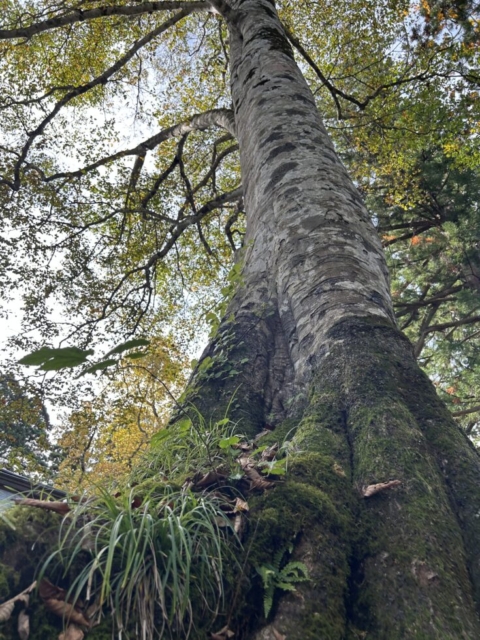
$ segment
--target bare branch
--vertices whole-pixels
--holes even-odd
[[[445,329],[454,328],[480,322],[480,316],[475,316],[460,319],[456,321],[448,322],[440,324],[432,325],[426,329],[426,333],[432,332],[441,331]]]
[[[362,108],[362,102],[338,89],[334,86],[322,72],[318,66],[304,48],[298,39],[292,34],[288,28],[284,25],[285,33],[292,44],[302,56],[309,65],[314,71],[324,86],[329,90],[336,105],[338,117],[341,119],[343,118],[340,105],[338,101],[338,96],[342,97],[346,100],[350,101],[360,108]]]
[[[225,203],[234,201],[242,197],[243,193],[242,187],[239,187],[229,192],[225,193],[208,202],[199,209],[195,215],[185,217],[170,229],[170,237],[165,243],[161,250],[155,253],[150,259],[144,267],[137,268],[138,271],[142,270],[149,269],[159,260],[165,257],[176,241],[186,228],[194,224],[196,224],[212,211],[220,207]]]
[[[478,405],[468,409],[452,412],[451,411],[451,415],[454,417],[458,417],[466,415],[477,412],[480,412],[480,405]]]
[[[420,356],[425,344],[427,334],[429,331],[429,326],[435,315],[441,303],[437,303],[432,305],[425,315],[422,321],[420,328],[418,340],[414,346],[414,354],[417,359]]]
[[[97,317],[88,320],[74,330],[66,339],[70,339],[73,335],[82,329],[93,325],[109,317],[117,308],[121,307],[137,293],[142,291],[142,297],[137,306],[140,310],[135,320],[135,325],[129,334],[134,332],[147,311],[153,295],[152,278],[152,271],[157,263],[168,254],[184,231],[199,222],[212,211],[227,203],[240,199],[244,193],[241,186],[231,191],[223,194],[203,205],[195,215],[185,217],[174,222],[168,231],[169,237],[164,243],[161,249],[152,255],[150,259],[142,265],[132,268],[123,275],[120,280],[110,292],[102,307],[101,313]],[[112,309],[112,303],[130,279],[144,273],[144,282],[138,286],[131,286]]]
[[[196,194],[198,191],[207,185],[211,178],[214,183],[215,175],[216,171],[223,159],[239,149],[238,145],[232,145],[216,156],[211,165],[208,171],[200,181],[193,187],[192,191],[192,195]],[[181,208],[181,214],[183,214],[186,208],[186,205]]]
[[[241,232],[238,230],[232,230],[233,224],[237,221],[240,214],[243,210],[243,200],[240,200],[237,206],[234,211],[229,217],[225,225],[225,232],[228,240],[234,252],[237,251],[237,248],[234,241],[233,234],[236,233],[242,236]]]
[[[461,285],[453,287],[448,287],[431,297],[424,299],[419,299],[413,302],[401,302],[395,303],[395,308],[401,307],[402,311],[397,312],[396,315],[398,318],[403,316],[410,312],[410,310],[426,306],[440,302],[442,303],[456,300],[456,298],[451,296],[463,290],[465,286]]]
[[[178,164],[182,153],[183,153],[183,147],[185,143],[185,136],[183,136],[179,142],[177,146],[177,151],[173,160],[167,169],[158,176],[153,186],[150,190],[145,196],[142,200],[141,205],[142,209],[146,211],[146,207],[149,201],[154,197],[161,185],[173,171]]]
[[[33,24],[27,27],[0,30],[0,40],[14,39],[19,38],[29,38],[45,31],[54,29],[80,22],[111,16],[127,16],[131,17],[154,12],[181,9],[189,12],[202,11],[210,9],[210,3],[198,1],[167,1],[163,2],[143,2],[139,4],[122,6],[106,6],[88,10],[74,9],[61,16]]]
[[[396,237],[386,240],[382,240],[382,246],[386,247],[398,242],[410,239],[426,231],[427,231],[433,227],[438,226],[438,221],[434,221],[428,222],[426,221],[422,227],[418,227],[406,233]]]

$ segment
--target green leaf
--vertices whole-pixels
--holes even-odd
[[[275,466],[270,469],[266,470],[267,471],[267,475],[276,475],[280,476],[286,474],[286,470],[285,467]]]
[[[89,367],[81,372],[78,377],[80,377],[88,373],[93,373],[100,370],[103,370],[109,367],[116,365],[118,361],[114,359],[106,359],[108,360],[101,361]]]
[[[29,354],[18,361],[19,364],[28,365],[26,366],[40,365],[44,363],[50,356],[51,349],[47,347],[43,347],[36,351]]]
[[[56,349],[47,347],[43,347],[19,360],[19,364],[30,366],[39,366],[41,370],[48,371],[59,370],[65,368],[70,368],[78,366],[85,363],[89,355],[93,354],[93,350],[83,350],[76,347],[71,347]]]
[[[207,357],[203,359],[198,368],[199,371],[205,371],[209,369],[212,365],[213,361],[211,357],[207,356]]]
[[[4,503],[11,504],[9,499],[5,500],[0,501],[0,520],[10,527],[11,529],[16,530],[16,528],[10,520],[3,514],[1,509],[2,507],[2,502]]]
[[[134,360],[143,358],[147,356],[148,354],[145,352],[133,352],[135,353],[127,354],[126,353],[125,358],[128,358]]]
[[[296,591],[296,587],[293,584],[285,582],[277,582],[275,585],[276,587],[281,589],[285,591]]]
[[[153,435],[150,441],[150,445],[153,446],[158,445],[171,436],[171,433],[169,429],[163,428]]]
[[[238,436],[231,436],[233,437],[223,439],[219,441],[219,447],[222,449],[226,449],[236,444],[241,440]]]
[[[115,354],[120,354],[130,349],[145,346],[150,346],[150,341],[146,339],[138,338],[140,339],[135,339],[129,340],[117,346],[113,349],[107,353],[105,357]]]

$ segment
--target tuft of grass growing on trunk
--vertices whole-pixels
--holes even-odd
[[[134,637],[149,640],[166,636],[188,638],[193,630],[193,618],[211,622],[217,615],[224,595],[223,576],[225,558],[232,556],[225,531],[231,531],[230,523],[221,508],[221,501],[212,495],[196,494],[188,490],[176,491],[164,486],[161,493],[152,492],[139,498],[134,489],[115,496],[100,488],[97,496],[77,505],[63,521],[58,548],[45,562],[41,573],[60,565],[65,576],[76,576],[70,582],[68,597],[74,604],[83,600],[91,604],[88,610],[93,624],[99,622],[106,610],[112,615],[114,627],[120,638]]]

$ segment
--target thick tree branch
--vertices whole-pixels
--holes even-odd
[[[178,137],[182,137],[194,130],[206,130],[213,127],[217,127],[225,129],[234,135],[235,126],[232,111],[225,109],[215,109],[199,114],[193,115],[190,119],[167,128],[154,135],[140,143],[136,146],[102,158],[97,161],[78,170],[70,172],[60,172],[43,178],[46,182],[50,182],[60,178],[73,178],[80,177],[86,173],[94,170],[99,167],[124,157],[131,156],[137,156],[144,159],[146,153],[167,140]]]
[[[14,29],[0,29],[0,40],[14,39],[19,38],[29,38],[45,31],[54,29],[80,22],[111,16],[127,16],[131,17],[154,12],[180,9],[190,12],[206,10],[210,8],[210,2],[183,1],[144,2],[135,5],[117,6],[108,6],[87,10],[75,9],[61,16],[33,24],[27,27],[22,27]]]
[[[480,412],[480,404],[469,409],[468,409],[452,412],[451,411],[451,416],[458,417],[470,414],[477,412]]]
[[[28,139],[21,152],[15,166],[14,173],[14,180],[11,182],[3,178],[0,182],[6,184],[15,191],[19,191],[21,180],[20,174],[22,166],[35,139],[42,134],[49,123],[54,119],[61,109],[73,99],[86,93],[97,86],[105,84],[112,76],[129,62],[137,52],[156,37],[164,32],[191,13],[189,10],[182,10],[160,25],[155,29],[136,42],[125,54],[103,73],[88,83],[80,86],[69,92],[60,100],[56,104],[52,111],[42,121],[35,130],[29,133]]]
[[[413,302],[403,303],[401,302],[395,303],[395,307],[401,307],[403,310],[396,313],[397,318],[404,316],[412,310],[438,303],[443,303],[449,301],[455,300],[452,295],[464,289],[463,285],[459,285],[455,287],[449,287],[427,299],[420,299]]]
[[[226,0],[209,0],[209,5],[217,12],[227,20],[231,20],[234,14],[234,11]]]
[[[426,329],[426,333],[441,331],[445,329],[454,328],[480,322],[480,315],[465,318],[454,321],[433,325],[432,325]]]

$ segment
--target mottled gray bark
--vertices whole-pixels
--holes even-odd
[[[269,0],[246,0],[236,3],[235,44],[232,48],[232,95],[240,150],[246,209],[248,217],[244,274],[255,305],[275,298],[290,347],[292,360],[298,377],[310,376],[314,361],[328,348],[325,339],[329,328],[345,317],[362,315],[394,321],[386,266],[380,243],[360,196],[335,152],[315,105],[314,98],[295,61],[282,27]]]
[[[310,91],[299,70],[271,0],[233,0],[227,18],[231,36],[232,98],[240,151],[247,222],[243,269],[244,283],[229,307],[234,320],[224,324],[206,353],[214,359],[226,354],[242,373],[235,383],[241,403],[237,415],[248,433],[255,433],[267,420],[275,424],[302,408],[303,416],[297,420],[295,442],[301,453],[292,461],[285,485],[253,503],[252,518],[257,521],[256,562],[266,561],[269,553],[294,535],[298,543],[295,556],[307,564],[312,580],[281,601],[272,620],[250,635],[257,640],[369,637],[376,640],[478,638],[480,631],[475,605],[480,593],[480,469],[479,458],[443,408],[432,387],[417,367],[411,347],[396,327],[390,297],[388,275],[380,243],[364,205],[330,141]],[[198,399],[204,410],[228,397],[234,385],[199,377]],[[401,485],[367,500],[362,495],[363,486],[396,479]]]

